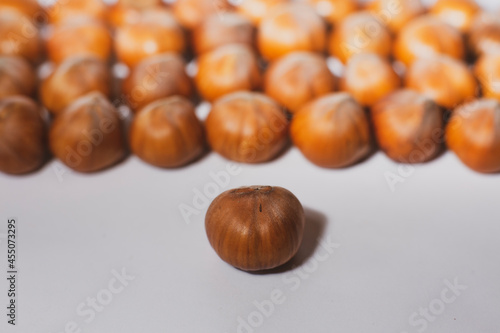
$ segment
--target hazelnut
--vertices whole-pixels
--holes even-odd
[[[312,100],[335,90],[336,83],[333,75],[330,71],[324,58],[318,54],[307,52],[293,52],[274,62],[268,69],[265,75],[264,86],[265,93],[287,108],[292,113],[298,111],[303,105]]]
[[[89,55],[97,57],[106,62],[111,55],[111,37],[105,25],[101,22],[86,18],[80,18],[69,21],[62,22],[55,25],[47,39],[47,51],[49,58],[52,62],[59,63],[70,57],[80,55]]]
[[[477,85],[473,75],[466,65],[466,64],[458,60],[445,56],[426,59],[420,59],[413,63],[407,72],[405,81],[406,87],[410,88],[422,93],[433,100],[441,106],[450,109],[462,103],[472,99],[476,96]]]
[[[389,57],[391,53],[392,38],[389,30],[376,16],[368,12],[359,12],[351,15],[342,20],[332,33],[329,40],[329,52],[338,58],[342,63],[346,63],[353,55],[363,53],[374,53],[384,57]]]
[[[409,67],[416,59],[434,57],[440,55],[447,55],[456,59],[462,59],[464,56],[464,45],[461,33],[455,28],[433,16],[425,15],[415,19],[402,28],[395,42],[394,49],[394,57]]]
[[[194,29],[193,34],[193,46],[197,54],[199,54],[216,49],[218,47],[229,44],[243,44],[253,48],[254,36],[254,29],[250,21],[243,16],[232,12],[220,14],[214,14],[210,16]]]
[[[43,104],[52,114],[59,114],[65,108],[72,103],[75,99],[93,91],[98,91],[108,96],[110,93],[110,85],[111,77],[108,68],[104,62],[98,58],[85,56],[80,56],[67,59],[55,68],[51,75],[43,81],[40,87],[40,97]]]
[[[359,7],[357,0],[308,0],[308,2],[316,11],[321,17],[331,24],[336,25],[346,17],[353,13],[357,11]]]
[[[237,92],[222,97],[214,103],[205,123],[208,142],[214,151],[226,158],[234,161],[248,163],[259,163],[268,161],[275,157],[284,149],[288,142],[288,122],[283,111],[277,103],[270,98],[260,93],[244,92]]]
[[[32,96],[34,92],[37,79],[34,70],[28,62],[22,58],[18,57],[0,56],[0,99],[15,95],[19,95]]]
[[[498,53],[500,50],[500,17],[498,14],[489,12],[484,12],[477,15],[474,19],[469,30],[468,43],[475,55],[481,55],[491,53]]]
[[[467,32],[474,17],[480,9],[480,6],[473,0],[438,0],[430,9],[430,14],[437,16],[440,19],[458,29],[462,32]]]
[[[176,0],[173,6],[173,11],[175,16],[182,26],[188,29],[193,29],[203,21],[208,15],[231,11],[232,7],[228,0]]]
[[[37,21],[40,19],[44,18],[46,14],[44,10],[40,5],[37,0],[2,0],[0,4],[0,10],[8,9],[9,10],[14,10],[24,15],[33,21]]]
[[[257,40],[259,50],[263,57],[269,60],[275,60],[285,55],[294,51],[300,51],[323,52],[326,44],[326,25],[311,7],[297,3],[291,3],[275,6],[271,12],[263,18],[259,26]]]
[[[172,16],[173,14],[169,8],[161,5],[161,1],[145,2],[144,3],[136,1],[129,2],[125,1],[120,1],[110,6],[108,13],[108,21],[112,27],[118,27],[139,22],[141,20],[141,16],[147,13],[146,15],[152,15],[149,13],[154,12],[156,16],[160,17],[161,15]]]
[[[126,145],[123,126],[117,111],[103,94],[94,92],[77,99],[59,115],[55,119],[50,129],[49,136],[49,144],[53,154],[67,166],[78,172],[94,172],[111,166],[123,159],[126,153]]]
[[[173,16],[164,12],[155,14],[155,11],[146,11],[141,16],[140,21],[116,28],[115,47],[118,59],[129,67],[133,67],[145,58],[162,53],[169,52],[184,52],[186,45],[184,33]]]
[[[123,82],[122,91],[129,107],[133,110],[137,111],[153,101],[163,98],[175,95],[181,95],[186,97],[190,97],[192,93],[192,85],[191,80],[186,73],[185,68],[186,64],[183,58],[179,55],[175,53],[165,53],[147,58],[141,62],[131,70],[130,74]]]
[[[303,208],[298,199],[289,191],[283,188],[274,186],[250,186],[234,189],[224,192],[214,199],[207,211],[205,219],[205,227],[208,239],[212,247],[222,260],[235,267],[247,271],[256,271],[269,269],[277,267],[289,261],[297,252],[302,241],[305,223],[305,216]]]
[[[422,163],[430,160],[437,156],[442,149],[444,129],[444,114],[442,109],[434,102],[424,95],[411,90],[398,90],[379,101],[371,108],[371,115],[375,136],[379,146],[389,158],[401,163]]]
[[[489,98],[494,98],[500,101],[500,52],[495,54],[486,54],[480,57],[478,61],[476,62],[474,70],[476,78],[477,78],[481,87],[482,93],[484,97]]]
[[[271,11],[274,6],[281,4],[289,3],[291,0],[243,0],[237,8],[238,13],[246,17],[255,25],[259,25],[262,19],[265,15]]]
[[[328,168],[342,168],[354,164],[367,156],[372,150],[372,137],[368,118],[362,107],[347,93],[332,93],[319,98],[307,104],[296,113],[291,121],[290,134],[294,144],[308,160],[321,167]]]
[[[141,109],[132,122],[130,134],[130,144],[132,152],[146,162],[155,166],[169,168],[182,166],[192,161],[201,155],[205,147],[205,140],[203,128],[195,113],[194,106],[191,102],[184,97],[178,96],[174,96],[156,101]]]
[[[9,174],[24,174],[40,168],[47,158],[47,131],[45,123],[41,115],[39,107],[30,99],[22,96],[12,96],[0,100],[0,171]]]
[[[413,19],[425,13],[425,8],[421,1],[422,0],[374,0],[369,2],[366,9],[378,16],[380,20],[386,24],[388,28],[395,33],[399,32],[405,25]]]
[[[107,7],[105,3],[101,0],[66,0],[62,1],[56,1],[46,9],[51,23],[56,23],[64,21],[70,21],[79,16],[86,16],[103,22],[106,19]]]
[[[498,101],[491,99],[480,99],[461,106],[454,110],[446,129],[446,141],[448,146],[459,158],[463,163],[473,170],[484,173],[494,173],[500,171],[500,105]]]
[[[220,97],[229,93],[241,90],[253,90],[259,88],[261,83],[261,76],[256,56],[248,46],[236,44],[230,44],[218,48],[199,57],[198,62],[198,71],[195,77],[195,82],[200,95],[208,101],[212,101]]]
[[[344,75],[340,82],[341,90],[348,92],[361,104],[365,106],[371,106],[383,97],[400,87],[401,81],[388,60],[378,55],[369,53],[354,55],[349,61],[345,69]]]

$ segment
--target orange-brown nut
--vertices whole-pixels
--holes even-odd
[[[374,0],[369,2],[366,9],[378,16],[381,21],[383,22],[395,33],[399,32],[409,21],[425,13],[425,8],[421,1],[422,0]]]
[[[465,53],[463,40],[462,36],[458,30],[437,18],[429,15],[425,15],[417,18],[408,23],[399,33],[394,46],[394,57],[409,67],[416,59],[434,57],[440,55],[447,55],[456,59],[462,59]]]
[[[33,24],[31,19],[21,13],[11,10],[0,11],[0,55],[23,57],[32,63],[37,64],[41,59],[43,55],[43,45],[38,28]]]
[[[188,29],[194,29],[208,16],[212,14],[218,14],[233,10],[233,9],[228,0],[176,0],[173,6],[174,15],[182,26]]]
[[[40,87],[40,97],[43,104],[50,112],[57,115],[61,112],[76,99],[93,91],[98,91],[108,96],[110,95],[111,76],[107,65],[101,60],[97,58],[84,56],[85,57],[76,57],[70,58],[58,65],[50,76],[43,81]]]
[[[59,115],[55,119],[49,131],[49,143],[52,153],[67,166],[78,172],[95,172],[114,165],[126,156],[126,143],[123,123],[119,117],[118,112],[102,93],[94,92],[77,99]]]
[[[319,15],[331,24],[335,25],[342,21],[346,17],[358,10],[359,6],[356,0],[307,0],[310,4],[316,11],[318,15]]]
[[[354,55],[364,53],[374,53],[384,57],[389,57],[391,53],[392,39],[390,32],[386,26],[374,15],[368,12],[359,12],[349,16],[340,22],[337,28],[334,29],[329,40],[329,50],[330,54],[336,56],[343,63],[347,63],[350,58]]]
[[[2,0],[0,4],[0,11],[7,10],[14,10],[24,15],[29,18],[33,22],[38,22],[44,20],[46,16],[45,10],[41,7],[37,0]]]
[[[261,83],[261,76],[256,56],[248,46],[236,44],[230,44],[218,48],[213,51],[203,54],[198,60],[198,71],[195,77],[195,81],[198,91],[203,98],[209,101],[213,101],[218,98],[229,93],[242,90],[254,90],[259,88]]]
[[[9,96],[19,95],[32,96],[34,93],[35,87],[37,80],[34,70],[28,62],[22,58],[18,57],[0,56],[0,100]]]
[[[500,101],[500,52],[495,54],[486,54],[481,57],[476,63],[474,68],[474,72],[477,79],[480,85],[482,92],[483,97],[490,98],[494,98]]]
[[[437,16],[438,18],[460,30],[462,32],[467,32],[473,19],[480,9],[480,7],[475,0],[438,0],[430,9],[430,14]]]
[[[127,4],[127,2],[120,1],[110,6],[107,19],[109,23],[112,27],[119,27],[130,24],[134,24],[140,22],[143,15],[151,16],[154,15],[159,19],[164,15],[168,21],[173,14],[169,8],[165,6],[161,6],[155,1],[149,4],[147,2],[143,3],[139,3],[139,2]]]
[[[354,164],[364,158],[371,152],[373,145],[368,117],[362,107],[347,93],[334,93],[319,98],[307,104],[294,115],[291,123],[290,134],[294,144],[308,160],[321,167],[330,168],[342,168]]]
[[[371,115],[375,136],[379,146],[389,158],[401,163],[421,163],[426,162],[434,158],[442,151],[444,140],[444,112],[438,105],[426,96],[411,90],[399,90],[384,98],[374,105],[371,110]]]
[[[500,53],[500,15],[489,12],[484,12],[476,15],[469,30],[468,43],[473,52],[478,56],[491,53]]]
[[[278,155],[286,147],[288,140],[288,122],[284,113],[276,102],[263,94],[248,92],[237,92],[222,97],[214,103],[205,123],[208,142],[214,151],[226,158],[234,161],[246,163],[259,163],[269,161]]]
[[[258,26],[265,15],[271,11],[273,7],[280,4],[284,4],[290,2],[290,0],[245,0],[240,3],[237,8],[238,13],[248,18],[254,25]]]
[[[348,92],[361,104],[365,106],[371,106],[380,99],[392,92],[401,86],[401,80],[392,67],[391,63],[386,59],[378,55],[370,53],[354,55],[349,61],[345,69],[344,74],[340,81],[341,90]]]
[[[103,21],[106,19],[107,7],[105,3],[101,0],[64,0],[62,1],[55,1],[52,5],[47,8],[47,14],[51,23],[56,23],[64,21],[70,21],[79,16],[84,16],[98,20]]]
[[[410,88],[422,93],[435,101],[439,105],[449,109],[453,108],[462,103],[475,98],[477,89],[477,83],[472,73],[464,63],[458,60],[444,56],[434,58],[417,60],[409,69],[406,76],[406,87]]]
[[[46,161],[48,153],[47,144],[47,130],[46,125],[40,113],[40,108],[31,99],[21,96],[12,96],[0,100],[0,171],[9,174],[24,174],[36,170]]]
[[[336,86],[335,78],[327,66],[326,60],[321,56],[317,54],[308,52],[293,52],[273,63],[268,69],[265,75],[264,86],[265,93],[287,108],[292,113],[297,111],[306,103],[316,98],[329,93],[335,90]]]
[[[262,19],[258,29],[257,42],[259,50],[263,57],[269,60],[275,60],[291,52],[296,51],[324,52],[326,43],[326,26],[320,16],[310,7],[303,4],[295,3],[290,3],[274,7],[272,11]]]
[[[179,167],[187,164],[201,155],[206,147],[203,127],[195,114],[194,105],[184,97],[178,96],[173,96],[164,99],[158,100],[141,109],[132,122],[130,133],[130,145],[132,152],[144,161],[155,166],[167,168]]]
[[[500,105],[497,100],[489,99],[480,99],[461,106],[454,111],[448,124],[446,130],[446,141],[448,146],[459,158],[468,167],[476,171],[484,173],[491,173],[500,172]]]
[[[137,111],[153,101],[163,98],[175,95],[181,95],[186,97],[190,97],[192,93],[192,83],[185,70],[186,63],[181,56],[175,53],[165,53],[145,59],[132,69],[129,76],[123,82],[122,91],[128,105],[132,110]]]

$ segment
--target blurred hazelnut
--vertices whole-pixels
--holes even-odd
[[[214,103],[205,123],[208,142],[214,151],[226,158],[234,161],[246,163],[259,163],[268,161],[277,156],[285,147],[288,141],[288,122],[283,111],[277,103],[270,98],[260,93],[244,92],[237,92],[222,97]]]
[[[476,96],[477,85],[473,75],[466,65],[466,64],[458,60],[444,56],[427,59],[422,59],[415,61],[409,69],[407,73],[405,82],[407,87],[422,93],[435,101],[439,105],[449,109],[457,106],[457,105],[472,99]]]
[[[107,5],[101,0],[66,0],[62,1],[56,1],[46,9],[51,23],[58,23],[64,21],[70,21],[79,16],[85,16],[96,20],[103,21],[106,19]]]
[[[132,1],[129,5],[126,1],[120,1],[110,6],[108,13],[108,21],[112,27],[118,27],[139,22],[144,13],[148,13],[145,15],[152,15],[149,13],[155,13],[155,15],[159,17],[162,15],[169,16],[169,17],[173,15],[172,11],[166,6],[162,6],[155,1],[148,4],[148,2],[143,3],[136,1],[137,2]]]
[[[446,141],[448,146],[459,158],[463,163],[473,170],[484,173],[494,173],[500,171],[500,105],[497,100],[489,99],[481,99],[462,105],[453,112],[446,129]]]
[[[345,69],[344,74],[340,82],[341,90],[345,91],[351,94],[358,102],[364,106],[371,106],[383,97],[400,87],[401,80],[392,67],[390,62],[386,59],[378,55],[370,53],[356,54],[350,59]]]
[[[0,11],[0,55],[23,57],[32,63],[36,64],[41,60],[43,53],[43,46],[38,28],[32,23],[31,19],[24,15],[15,11],[9,10]]]
[[[208,16],[212,14],[218,14],[229,11],[233,9],[228,0],[176,0],[173,5],[173,11],[176,18],[182,26],[188,29],[194,29]]]
[[[323,52],[326,44],[326,25],[311,7],[298,3],[290,3],[273,7],[269,14],[264,17],[259,26],[257,40],[259,50],[263,57],[269,60],[275,60],[285,55],[294,51],[300,51]]]
[[[463,59],[465,51],[462,36],[458,30],[437,18],[429,15],[425,15],[415,19],[402,28],[396,40],[394,47],[394,54],[395,58],[408,66],[412,64],[416,59],[433,57],[439,55],[447,55],[456,59]]]
[[[372,149],[372,137],[368,118],[362,107],[347,93],[333,93],[321,97],[307,104],[296,113],[291,121],[290,134],[293,142],[306,158],[316,165],[327,168],[341,168],[349,166],[359,161],[368,155]]]
[[[387,25],[389,29],[395,33],[399,32],[405,25],[413,19],[425,13],[425,8],[421,1],[422,0],[374,0],[369,2],[366,9],[379,17],[379,19]]]
[[[341,22],[344,18],[357,11],[359,7],[357,0],[308,0],[309,4],[315,9],[318,15],[319,15],[331,24],[335,25]]]
[[[293,52],[272,63],[265,74],[264,85],[264,90],[266,94],[288,109],[292,113],[297,111],[306,103],[316,98],[329,93],[335,90],[336,84],[334,76],[330,71],[324,58],[316,53],[306,52]]]
[[[500,101],[500,52],[495,54],[486,54],[481,57],[476,63],[474,69],[475,75],[481,87],[482,95],[487,98],[494,98]]]
[[[342,20],[332,33],[329,40],[329,50],[330,54],[335,55],[341,62],[346,63],[353,55],[363,53],[374,53],[384,57],[389,57],[391,53],[392,37],[387,27],[374,15],[368,12],[359,12],[351,15]]]
[[[253,48],[254,40],[254,29],[250,21],[243,16],[232,12],[220,14],[214,14],[210,16],[194,29],[193,34],[193,46],[197,54],[199,54],[216,49],[218,47],[229,44],[243,44]]]
[[[237,12],[246,17],[255,25],[259,25],[263,17],[267,15],[271,11],[274,6],[281,4],[289,3],[291,0],[245,0],[240,2],[242,3],[237,7]]]
[[[2,0],[0,3],[0,10],[2,11],[6,9],[10,10],[14,10],[24,15],[33,22],[38,22],[45,19],[46,14],[44,10],[40,5],[37,0]]]
[[[46,125],[41,115],[39,107],[30,99],[22,96],[12,96],[0,100],[0,171],[9,174],[24,174],[36,170],[46,161],[48,153],[47,144],[47,130]]]
[[[474,17],[480,9],[480,6],[473,0],[438,0],[430,9],[430,14],[434,15],[445,22],[456,28],[462,32],[467,32]]]
[[[111,166],[123,159],[126,153],[126,145],[123,126],[117,111],[103,94],[94,92],[77,99],[59,115],[55,119],[50,129],[49,136],[49,143],[53,154],[67,166],[78,172],[94,172]]]
[[[110,85],[111,77],[108,68],[104,62],[98,58],[83,56],[81,57],[73,57],[66,60],[56,67],[52,74],[41,83],[40,90],[40,97],[43,104],[51,113],[58,114],[76,99],[93,91],[98,91],[109,97],[110,91]]]
[[[484,12],[477,15],[474,19],[469,30],[468,43],[474,54],[479,56],[485,54],[500,52],[500,14],[488,12]]]
[[[123,81],[122,90],[126,99],[128,106],[137,111],[153,101],[163,98],[175,95],[181,95],[186,97],[190,97],[192,93],[192,85],[191,80],[185,72],[186,63],[180,55],[173,53],[166,53],[150,57],[145,59],[132,69],[129,76]]]
[[[201,96],[208,101],[212,101],[226,94],[241,90],[253,90],[259,88],[261,83],[261,76],[256,56],[248,46],[236,44],[230,44],[218,48],[213,51],[208,52],[199,57],[198,62],[198,71],[195,77],[195,82],[198,90]]]
[[[444,138],[444,114],[442,109],[434,102],[426,96],[411,90],[399,90],[382,99],[372,107],[371,112],[375,136],[379,146],[386,155],[395,161],[401,163],[422,163],[433,159],[442,149]]]
[[[141,109],[132,122],[130,134],[130,144],[132,152],[146,162],[155,166],[168,168],[179,167],[184,165],[192,161],[201,155],[205,148],[205,140],[203,128],[195,113],[194,106],[191,102],[184,97],[178,96],[174,96],[158,100]]]
[[[37,80],[34,70],[28,62],[22,58],[18,57],[0,56],[0,99],[15,95],[19,95],[32,96],[34,93],[35,87]]]

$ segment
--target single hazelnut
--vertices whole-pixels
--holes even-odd
[[[435,17],[430,15],[424,15],[413,20],[402,28],[396,39],[394,47],[394,57],[409,67],[416,59],[434,57],[440,55],[447,55],[456,59],[463,59],[465,51],[463,39],[461,33],[455,28]]]
[[[108,96],[110,95],[111,76],[107,65],[101,60],[95,57],[81,56],[70,58],[58,65],[49,77],[42,81],[40,88],[40,97],[43,104],[51,113],[58,114],[62,111],[76,99],[93,91],[98,91]]]
[[[40,5],[37,0],[2,0],[0,4],[0,11],[5,9],[10,10],[14,10],[24,15],[31,20],[37,22],[42,19],[45,18],[46,14],[44,10]]]
[[[344,74],[340,81],[341,90],[345,91],[351,94],[358,102],[364,106],[372,106],[380,99],[392,92],[401,86],[401,80],[394,70],[390,62],[379,55],[368,53],[354,55],[349,61],[345,69]]]
[[[97,57],[104,61],[108,60],[110,56],[112,43],[110,34],[107,28],[103,23],[84,17],[80,17],[70,21],[65,21],[54,25],[47,39],[47,51],[49,59],[55,63],[60,63],[70,57],[82,55],[89,55]]]
[[[9,174],[24,174],[38,169],[46,161],[48,153],[47,144],[47,130],[46,125],[40,113],[40,109],[31,99],[21,96],[12,96],[0,100],[0,171]]]
[[[405,25],[413,19],[425,13],[426,9],[420,0],[373,0],[367,4],[366,9],[378,16],[381,21],[385,23],[390,30],[395,33],[399,32]]]
[[[480,57],[476,63],[474,68],[474,72],[477,79],[480,85],[482,92],[483,97],[490,98],[494,98],[500,101],[500,52],[498,53],[486,54]]]
[[[238,13],[246,17],[256,26],[258,26],[265,15],[271,11],[274,6],[282,4],[289,3],[291,0],[245,0],[241,1],[237,8]]]
[[[304,4],[293,3],[274,6],[270,13],[263,18],[259,26],[257,40],[258,47],[262,56],[268,60],[275,60],[285,55],[294,51],[300,51],[323,52],[326,44],[326,25],[319,15],[310,7]]]
[[[466,64],[458,60],[445,56],[441,56],[433,58],[425,59],[420,59],[414,62],[408,70],[405,80],[406,87],[417,91],[432,99],[440,106],[450,109],[456,107],[457,105],[472,99],[476,96],[477,86],[476,80]]]
[[[111,166],[123,159],[126,153],[126,145],[123,125],[118,112],[105,96],[95,91],[76,100],[54,119],[49,132],[49,143],[52,153],[67,166],[72,169],[79,172],[94,172]]]
[[[424,95],[414,91],[404,89],[392,93],[375,104],[371,110],[371,115],[375,136],[379,146],[386,155],[393,160],[400,163],[421,163],[429,161],[438,155],[442,150],[444,138],[444,112],[436,103]]]
[[[101,21],[105,21],[107,13],[107,5],[101,0],[66,0],[62,1],[55,1],[52,5],[47,8],[47,12],[50,23],[58,23],[64,21],[70,21],[79,16],[86,16]]]
[[[249,20],[239,14],[231,12],[219,14],[213,14],[206,19],[193,30],[193,46],[196,53],[199,54],[216,49],[218,47],[229,44],[243,44],[253,48],[254,40],[254,28]]]
[[[186,47],[186,42],[184,32],[173,16],[165,12],[157,13],[154,11],[146,11],[140,16],[140,21],[122,26],[117,28],[115,40],[115,48],[118,59],[129,67],[133,67],[138,63],[148,57],[167,52],[177,52],[182,53]]]
[[[436,16],[440,19],[461,31],[462,32],[467,32],[474,17],[480,9],[480,6],[473,0],[438,0],[430,9],[430,14]]]
[[[222,260],[239,269],[247,271],[257,271],[275,268],[287,262],[297,253],[303,238],[305,222],[305,216],[303,208],[296,196],[284,188],[273,186],[250,186],[234,189],[224,192],[214,199],[207,211],[205,219],[205,227],[208,239],[212,247]]]
[[[341,22],[344,18],[357,11],[359,7],[357,0],[308,0],[308,2],[316,11],[318,15],[319,15],[328,22],[333,25],[336,25]]]
[[[342,168],[352,165],[366,157],[372,150],[372,136],[367,115],[363,108],[347,92],[329,94],[319,98],[307,104],[296,113],[291,121],[290,135],[294,144],[308,160],[321,167],[328,168]]]
[[[292,113],[296,112],[306,103],[316,98],[334,91],[336,86],[335,78],[328,68],[325,58],[315,53],[307,52],[293,52],[272,63],[266,72],[264,82],[264,90],[266,94],[288,109]]]
[[[454,110],[446,129],[446,141],[448,146],[466,166],[476,171],[484,173],[493,173],[500,172],[500,105],[497,100],[489,99],[480,99],[461,106]]]
[[[254,90],[259,88],[261,83],[261,76],[258,63],[256,56],[248,46],[237,44],[230,44],[218,48],[202,55],[198,59],[198,71],[195,77],[195,82],[200,95],[205,99],[209,101],[213,101],[218,98],[229,93],[241,90]]]
[[[126,1],[120,1],[110,6],[107,20],[112,27],[118,27],[139,22],[141,20],[141,16],[146,12],[155,12],[157,16],[163,15],[170,16],[174,15],[168,7],[161,5],[161,1],[155,1],[149,2],[147,1],[143,3],[138,1],[134,1],[130,2]]]
[[[353,55],[363,53],[374,53],[384,57],[389,57],[391,53],[392,39],[390,32],[386,26],[380,21],[378,17],[368,12],[359,12],[350,15],[341,21],[330,36],[329,43],[329,53],[337,57],[344,65]]]
[[[159,100],[145,106],[135,117],[132,123],[130,133],[130,145],[132,152],[146,162],[155,166],[167,168],[179,167],[187,164],[201,155],[205,148],[205,140],[203,127],[195,114],[194,106],[189,100],[184,97],[178,96],[174,96]]]
[[[483,12],[476,15],[469,30],[468,39],[468,43],[473,52],[478,56],[491,53],[498,53],[500,50],[500,17],[497,13]]]
[[[22,57],[34,64],[40,63],[43,53],[43,45],[38,28],[33,24],[31,19],[24,15],[15,11],[9,10],[4,10],[0,12],[0,55],[11,56],[17,56]]]
[[[173,11],[176,18],[183,27],[187,29],[194,29],[208,16],[214,14],[221,13],[233,10],[233,9],[228,0],[176,0],[173,5]]]
[[[15,95],[33,96],[37,80],[34,70],[28,62],[22,58],[18,57],[0,56],[0,99]]]
[[[205,123],[208,142],[213,150],[228,159],[239,162],[248,163],[259,163],[268,161],[274,158],[284,149],[288,142],[288,122],[284,113],[276,102],[263,94],[248,92],[237,92],[225,96],[219,99],[214,103]]]
[[[190,79],[185,70],[186,63],[182,57],[175,53],[165,53],[147,58],[139,63],[131,70],[130,74],[123,82],[122,87],[122,91],[128,105],[133,111],[137,111],[153,101],[163,98],[175,95],[181,95],[187,97],[192,96],[192,84]]]

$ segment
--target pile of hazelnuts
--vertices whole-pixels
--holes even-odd
[[[275,159],[292,143],[314,164],[328,168],[342,168],[358,163],[379,148],[390,158],[400,163],[422,163],[437,157],[447,146],[469,167],[482,173],[500,172],[500,12],[483,11],[474,0],[438,0],[428,9],[418,0],[372,0],[362,4],[354,0],[177,0],[167,4],[159,0],[119,0],[110,6],[99,0],[63,0],[42,8],[36,0],[3,0],[0,4],[0,171],[11,174],[24,174],[39,169],[52,155],[78,172],[92,172],[115,166],[131,152],[150,165],[166,168],[182,167],[196,160],[210,149],[231,160],[244,163],[260,163]],[[195,106],[203,100],[212,104],[207,119],[199,120]],[[129,120],[120,111],[125,107],[132,112]],[[118,74],[117,68],[125,69],[126,74]]]

